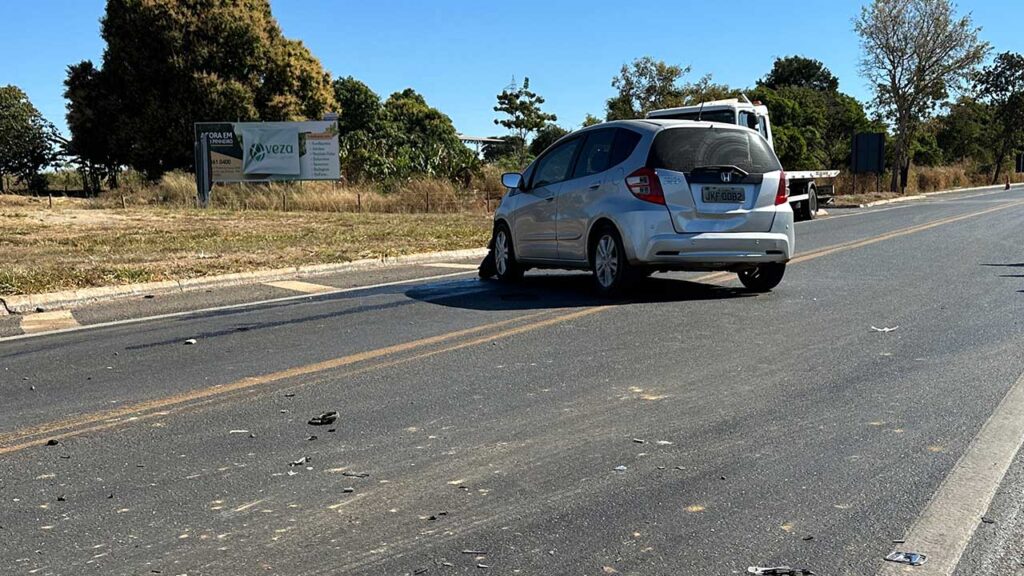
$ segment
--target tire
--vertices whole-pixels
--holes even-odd
[[[785,271],[786,263],[765,263],[751,269],[738,272],[739,281],[750,291],[761,293],[768,292],[777,286],[782,281]]]
[[[591,245],[590,253],[591,269],[593,273],[594,285],[599,295],[607,297],[618,296],[625,293],[634,276],[626,257],[621,237],[614,227],[606,224],[598,230]]]
[[[494,235],[494,242],[493,255],[495,274],[500,281],[511,282],[517,281],[522,278],[524,271],[523,267],[516,261],[511,233],[506,225],[502,223],[495,228]]]
[[[811,184],[808,188],[808,199],[805,203],[807,207],[805,214],[805,220],[813,220],[816,216],[818,208],[818,201],[815,187]]]

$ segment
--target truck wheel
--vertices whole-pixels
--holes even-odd
[[[805,204],[807,208],[805,214],[805,220],[812,220],[816,217],[816,213],[818,209],[818,201],[815,187],[812,185],[808,187],[808,199]]]
[[[754,268],[738,272],[738,277],[741,282],[748,290],[761,293],[770,291],[780,283],[785,273],[786,263],[765,263],[759,265]]]

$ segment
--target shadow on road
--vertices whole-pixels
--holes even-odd
[[[479,290],[469,293],[446,295],[435,286],[415,286],[404,293],[410,298],[444,306],[474,310],[530,310],[598,306],[596,305],[713,300],[755,296],[740,289],[691,282],[675,278],[657,277],[646,278],[637,282],[625,297],[615,300],[598,297],[594,292],[590,274],[553,274],[533,276],[528,275],[518,283],[508,284],[497,281],[481,281]]]
[[[1024,268],[1024,263],[983,263],[982,266],[991,267],[1020,267]]]

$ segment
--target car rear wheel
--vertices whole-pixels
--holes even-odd
[[[786,265],[783,263],[767,263],[761,264],[754,268],[742,271],[738,273],[739,281],[749,290],[756,292],[767,292],[778,286],[784,276]]]
[[[625,255],[621,238],[618,233],[612,226],[606,225],[599,230],[591,249],[591,266],[594,276],[595,287],[600,295],[607,296],[613,296],[622,294],[631,280],[631,270]]]
[[[503,223],[495,228],[494,237],[494,242],[493,255],[495,272],[498,278],[503,281],[514,281],[518,280],[522,277],[524,270],[518,263],[515,257],[513,244],[511,235],[508,229]]]

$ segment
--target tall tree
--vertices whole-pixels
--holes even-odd
[[[586,127],[602,123],[601,119],[589,113],[587,113],[580,127]]]
[[[979,28],[975,27],[969,15],[957,17],[952,0],[874,0],[871,4],[863,7],[854,23],[861,40],[862,54],[860,69],[872,84],[875,105],[896,128],[894,158],[897,169],[893,171],[891,191],[904,190],[911,161],[911,147],[916,132],[937,104],[947,98],[950,91],[958,88],[984,58],[990,46],[978,38]]]
[[[510,86],[497,95],[497,104],[493,111],[504,114],[505,118],[494,119],[494,123],[502,126],[509,130],[524,143],[528,140],[530,135],[544,127],[545,123],[557,121],[557,115],[546,113],[541,110],[541,105],[545,103],[545,99],[535,92],[531,91],[529,78],[525,77],[522,86]],[[525,160],[526,152],[525,146],[520,149],[520,161]]]
[[[64,96],[67,101],[67,123],[73,137],[66,145],[64,152],[77,166],[86,193],[92,195],[98,194],[103,179],[112,177],[125,162],[124,153],[127,149],[127,145],[116,140],[121,134],[110,120],[118,117],[118,100],[105,84],[107,76],[101,75],[91,62],[85,61],[68,67]]]
[[[776,59],[771,70],[758,84],[773,89],[777,89],[784,86],[804,87],[820,91],[838,91],[838,80],[824,64],[817,60],[795,55]]]
[[[667,64],[650,56],[644,56],[622,66],[619,74],[612,79],[611,84],[619,93],[606,102],[606,120],[642,118],[650,111],[663,108],[682,106],[684,102],[683,87],[680,82],[683,76],[690,72],[690,68]]]
[[[100,32],[106,43],[102,66],[94,73],[97,77],[84,84],[96,90],[70,90],[84,87],[74,75],[89,77],[92,64],[85,62],[69,68],[69,114],[102,119],[110,132],[106,152],[89,153],[100,162],[104,156],[117,159],[155,178],[168,170],[192,167],[193,124],[198,121],[227,120],[284,120],[319,117],[336,107],[329,77],[304,45],[284,37],[266,0],[108,0]],[[96,140],[69,117],[74,150],[94,149],[81,140]],[[112,106],[118,112],[112,116],[106,113]]]
[[[16,86],[9,85],[0,87],[0,192],[4,192],[4,176],[9,175],[16,176],[34,190],[45,189],[45,180],[40,173],[43,168],[51,164],[56,158],[56,131],[52,124],[45,119],[29,100],[25,92]]]
[[[350,76],[335,80],[333,84],[334,96],[340,110],[338,122],[340,158],[342,172],[349,181],[357,181],[373,179],[383,180],[394,174],[394,167],[388,154],[389,144],[393,137],[385,120],[383,107],[380,97],[361,81]]]
[[[976,84],[979,94],[992,108],[993,131],[996,141],[995,168],[993,178],[993,184],[998,182],[1004,164],[1011,153],[1024,147],[1024,55],[1008,52],[998,54],[990,66],[984,68],[978,76]]]

